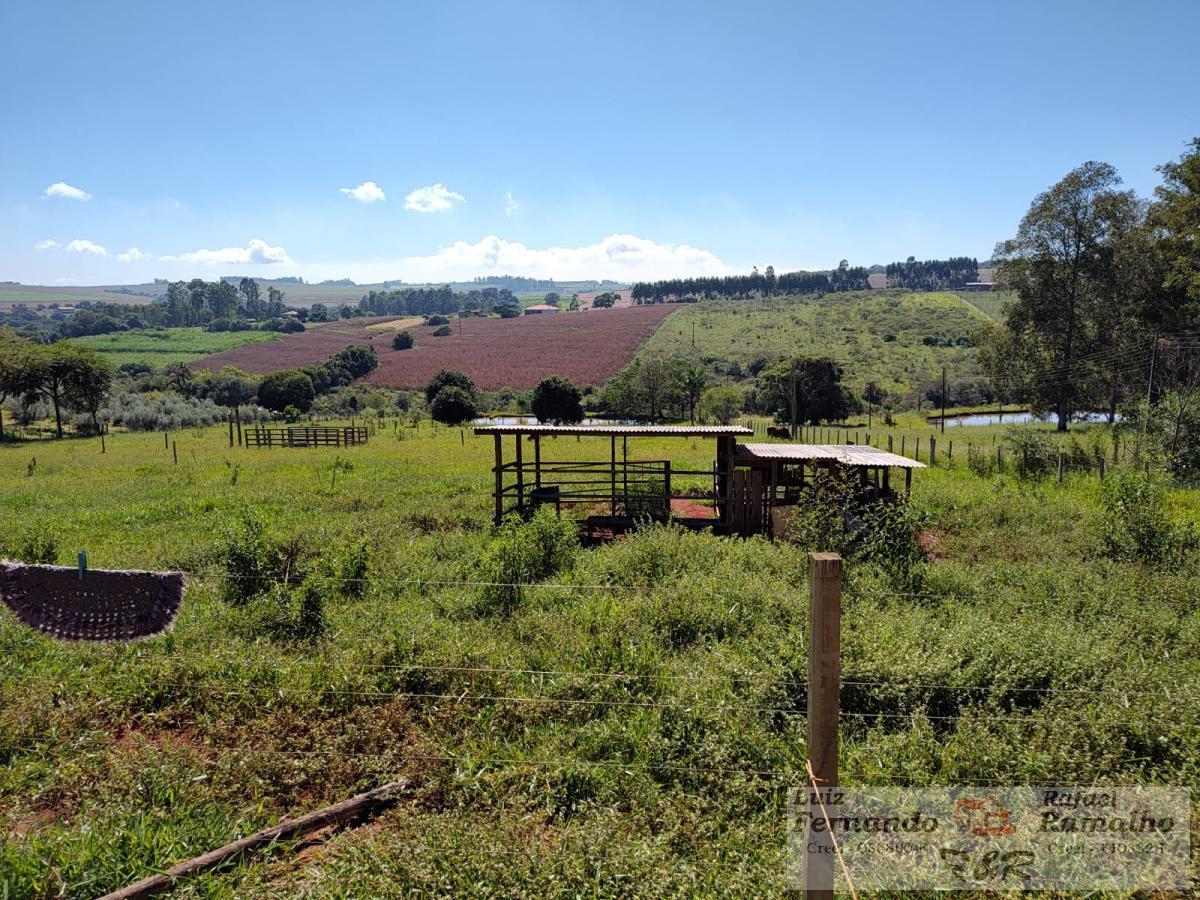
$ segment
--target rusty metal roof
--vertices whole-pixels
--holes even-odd
[[[563,435],[633,437],[638,436],[695,437],[745,436],[753,434],[751,429],[741,426],[632,425],[561,425],[539,424],[481,425],[474,429],[475,435]]]
[[[754,443],[738,443],[734,455],[734,459],[773,460],[792,462],[830,460],[847,467],[876,467],[925,468],[925,464],[909,458],[865,445]]]

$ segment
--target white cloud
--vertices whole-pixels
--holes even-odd
[[[341,192],[365,204],[383,200],[385,199],[385,194],[381,188],[373,181],[366,181],[354,188],[339,188]]]
[[[39,240],[34,244],[33,249],[38,251],[56,248],[59,246],[58,241],[51,239]]]
[[[450,210],[456,202],[465,202],[465,197],[459,193],[448,190],[441,182],[433,185],[417,188],[405,197],[405,208],[420,212],[433,212]]]
[[[518,211],[519,205],[513,196],[511,192],[506,192],[505,211],[506,216],[511,217]]]
[[[107,250],[102,246],[89,240],[83,239],[75,239],[66,244],[66,250],[69,252],[89,254],[99,256],[108,256]]]
[[[526,276],[564,280],[604,278],[627,281],[724,274],[727,268],[714,253],[685,244],[664,244],[627,234],[612,234],[595,244],[575,248],[555,247],[538,249],[490,235],[475,243],[459,241],[430,255],[409,257],[395,264],[401,276],[410,281],[464,280],[483,274],[518,274]]]
[[[209,265],[231,265],[248,264],[252,265],[287,264],[292,262],[285,249],[281,247],[273,247],[259,239],[251,239],[246,247],[232,247],[213,250],[202,249],[174,256],[162,256],[161,260],[191,262]]]
[[[126,251],[115,256],[119,261],[126,262],[131,262],[149,259],[153,259],[153,256],[142,251],[136,247],[131,247]]]
[[[43,197],[48,198],[53,197],[57,197],[79,201],[86,201],[92,199],[92,195],[81,189],[60,181],[50,185],[43,191]]]

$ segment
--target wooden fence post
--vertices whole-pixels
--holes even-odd
[[[887,448],[889,453],[893,451],[893,436],[889,434],[887,438]]]
[[[948,461],[952,463],[953,455],[953,441],[950,439],[948,447]]]
[[[831,807],[838,781],[838,735],[840,676],[840,607],[842,584],[842,558],[836,553],[810,553],[810,630],[808,704],[808,763],[815,786],[810,783],[807,791],[809,822],[823,818],[820,804]],[[807,897],[833,898],[834,854],[829,826],[816,831],[809,827],[805,837],[806,858],[805,887]],[[806,852],[813,844],[818,848],[815,852]]]
[[[1059,484],[1062,484],[1064,473],[1064,456],[1063,451],[1059,448],[1057,462],[1057,479]]]
[[[169,449],[169,443],[168,432],[164,430],[164,449]]]
[[[177,448],[177,444],[175,441],[171,441],[171,446],[173,457],[174,464],[177,465],[178,463]]]
[[[930,437],[929,458],[929,463],[931,466],[936,464],[936,438],[933,436]]]

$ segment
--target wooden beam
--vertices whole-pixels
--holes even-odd
[[[541,455],[540,444],[541,436],[534,434],[535,465],[535,487],[540,489],[542,485],[541,480]]]
[[[823,820],[821,806],[830,807],[838,782],[838,741],[840,678],[840,609],[842,585],[842,559],[837,553],[810,553],[810,633],[808,699],[808,766],[814,785],[810,786],[809,822]],[[814,829],[810,824],[804,845],[806,849],[805,881],[806,897],[833,898],[834,862],[831,828],[827,822],[825,828]],[[821,802],[814,802],[813,791],[820,792]]]
[[[502,437],[497,433],[494,438],[495,464],[494,468],[495,476],[495,509],[494,518],[495,524],[499,525],[503,517],[503,462]]]
[[[233,861],[251,852],[306,835],[325,827],[343,825],[378,811],[394,803],[409,786],[409,779],[400,779],[341,802],[263,830],[167,869],[164,873],[154,875],[103,896],[100,900],[126,900],[151,896],[172,889],[179,880]]]
[[[515,437],[516,459],[517,501],[517,508],[519,512],[524,513],[524,477],[522,461],[523,448],[522,447],[522,436],[518,433]]]

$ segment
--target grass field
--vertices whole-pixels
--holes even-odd
[[[978,292],[959,291],[954,294],[967,303],[977,308],[987,316],[997,322],[1002,322],[1004,318],[1003,313],[1004,306],[1015,298],[1015,293],[1011,291],[1000,291]]]
[[[786,297],[744,301],[722,300],[682,306],[679,313],[667,320],[640,352],[648,357],[691,352],[694,332],[696,351],[711,362],[726,368],[735,361],[744,369],[756,359],[772,359],[795,354],[826,354],[843,364],[848,382],[859,387],[874,379],[887,392],[900,395],[939,377],[944,365],[952,381],[980,375],[973,346],[926,346],[922,339],[952,340],[969,337],[987,320],[982,312],[950,293],[910,294],[898,292],[867,292],[807,297]]]
[[[53,288],[17,285],[0,285],[0,309],[20,304],[30,306],[53,303],[64,305],[73,305],[83,300],[139,305],[153,302],[150,297],[105,290],[101,287],[74,288],[58,287]],[[149,289],[149,286],[132,286],[136,289]]]
[[[18,557],[39,548],[67,564],[85,547],[93,567],[181,568],[193,573],[179,622],[170,634],[127,647],[68,645],[31,634],[0,610],[0,896],[94,896],[264,826],[402,774],[414,779],[410,797],[372,825],[343,832],[296,855],[287,849],[179,887],[176,896],[512,895],[784,896],[785,790],[804,782],[807,574],[804,548],[651,529],[600,549],[560,551],[551,570],[496,607],[494,561],[530,534],[494,536],[490,527],[491,442],[457,430],[384,427],[366,446],[336,450],[233,450],[223,428],[176,433],[178,466],[158,434],[110,434],[104,456],[96,439],[0,446],[0,545]],[[957,461],[916,473],[913,500],[938,548],[920,583],[897,584],[871,565],[850,566],[844,599],[841,783],[1194,783],[1200,773],[1200,569],[1193,553],[1156,566],[1106,556],[1096,476],[1070,473],[1064,484],[976,474]],[[222,545],[250,511],[293,560],[260,598],[233,602]],[[340,573],[363,537],[371,553],[363,581],[325,582],[323,634],[301,638],[281,625],[296,614],[295,580],[322,565]],[[708,441],[633,440],[631,454],[697,467],[712,463]],[[546,441],[545,458],[607,457],[607,441]],[[1200,517],[1197,492],[1171,491],[1169,509],[1178,522]],[[970,429],[984,446],[1002,429]],[[904,435],[933,433],[913,416]],[[1105,430],[1093,427],[1082,438],[1104,444]]]
[[[157,367],[181,362],[188,363],[218,352],[246,345],[276,340],[281,336],[276,333],[259,331],[209,332],[200,326],[174,328],[135,330],[74,338],[72,342],[99,352],[115,366],[127,363],[144,363]]]

